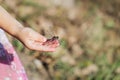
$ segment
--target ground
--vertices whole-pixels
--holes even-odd
[[[53,37],[54,36],[59,36],[60,45],[56,52],[52,53],[45,53],[34,51],[29,50],[22,45],[19,41],[9,35],[8,34],[9,39],[12,43],[16,50],[27,72],[29,79],[30,80],[120,80],[120,63],[119,65],[120,58],[119,60],[120,54],[120,26],[119,28],[120,22],[120,1],[118,0],[105,0],[107,1],[101,0],[49,0],[45,1],[41,0],[25,0],[21,1],[15,0],[9,1],[11,0],[4,0],[1,4],[11,15],[21,22],[24,26],[28,26],[49,38]]]

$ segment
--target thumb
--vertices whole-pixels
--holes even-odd
[[[40,42],[46,42],[47,38],[39,34],[37,36],[37,41]]]

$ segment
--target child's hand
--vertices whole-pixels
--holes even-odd
[[[13,36],[19,39],[24,45],[30,49],[34,50],[43,51],[55,51],[55,50],[59,44],[58,40],[52,40],[54,41],[50,40],[52,41],[46,41],[46,38],[44,37],[38,33],[29,28],[25,28],[15,19],[5,10],[0,6],[0,20],[1,18],[0,23],[0,28],[1,28]]]
[[[26,47],[33,50],[44,51],[49,51],[47,52],[51,51],[49,52],[54,51],[55,51],[55,50],[59,45],[59,41],[57,40],[55,40],[47,42],[47,39],[43,36],[33,30],[29,28],[24,28],[19,31],[21,32],[18,32],[17,37]]]

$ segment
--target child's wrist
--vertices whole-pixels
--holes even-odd
[[[24,28],[22,25],[18,25],[16,30],[15,31],[14,35],[13,36],[17,38],[19,38],[21,34],[21,33]]]

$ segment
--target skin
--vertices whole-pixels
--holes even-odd
[[[37,32],[30,28],[26,27],[25,27],[21,24],[14,18],[4,9],[0,6],[0,28],[1,28],[14,37],[15,37],[19,40],[28,48],[32,50],[42,51],[47,52],[52,52],[56,50],[56,49],[59,45],[59,41],[57,39],[49,41],[47,41],[47,39],[43,36],[41,35]]]

